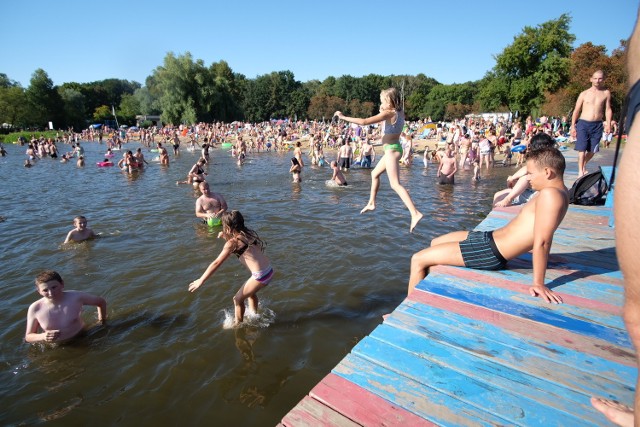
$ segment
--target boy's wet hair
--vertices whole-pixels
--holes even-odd
[[[532,160],[539,168],[549,167],[561,175],[564,173],[566,165],[565,159],[562,153],[556,148],[552,146],[544,146],[527,152],[526,160]]]
[[[74,222],[78,220],[85,220],[85,221],[87,220],[85,216],[80,215],[75,217],[74,218]],[[105,161],[108,161],[108,159],[105,159]]]
[[[55,271],[51,270],[45,270],[36,276],[35,281],[36,285],[41,284],[43,284],[53,280],[63,283],[63,281],[59,273]]]
[[[555,146],[556,142],[551,136],[545,133],[538,133],[532,137],[529,146],[529,150],[534,150],[546,147],[551,147]]]

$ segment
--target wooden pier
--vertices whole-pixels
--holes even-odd
[[[615,253],[614,229],[609,226],[611,206],[587,207],[571,205],[567,216],[555,234],[547,274],[548,286],[562,296],[564,304],[550,304],[529,295],[532,274],[531,253],[509,262],[507,271],[490,272],[443,266],[433,268],[431,273],[417,288],[386,320],[364,339],[295,407],[280,421],[283,426],[504,426],[611,426],[606,418],[591,407],[590,396],[601,396],[632,404],[637,373],[634,349],[622,321],[623,283]],[[519,207],[493,210],[476,229],[488,230],[500,227],[517,214]]]

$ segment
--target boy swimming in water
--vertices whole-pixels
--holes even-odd
[[[30,343],[42,341],[51,342],[60,342],[71,339],[80,333],[84,327],[81,315],[83,305],[97,306],[98,321],[102,322],[106,320],[107,312],[106,301],[101,297],[77,291],[64,291],[64,282],[58,272],[47,270],[39,274],[35,280],[37,292],[43,297],[30,305],[28,310],[27,319],[27,326],[25,336],[25,341]]]
[[[68,243],[72,241],[79,242],[96,237],[95,233],[89,228],[87,226],[88,220],[83,216],[78,216],[74,218],[73,224],[75,228],[69,232],[64,242],[62,243]]]

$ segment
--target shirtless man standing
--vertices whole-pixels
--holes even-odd
[[[224,197],[220,194],[211,192],[209,185],[206,181],[199,184],[199,188],[202,194],[196,201],[195,206],[195,213],[197,217],[202,219],[206,222],[210,217],[218,218],[226,211],[228,207]]]
[[[362,145],[361,151],[362,155],[361,166],[363,168],[371,168],[373,162],[375,162],[375,151],[368,138],[365,139]]]
[[[457,171],[457,163],[454,152],[454,143],[448,143],[443,157],[441,159],[438,170],[437,175],[440,184],[454,184],[454,175]]]
[[[604,125],[604,132],[610,133],[612,115],[613,115],[610,103],[611,97],[610,91],[604,88],[604,75],[603,71],[599,70],[594,72],[590,80],[592,86],[580,94],[576,102],[572,117],[570,132],[572,138],[576,139],[576,143],[575,148],[578,153],[578,176],[580,177],[587,174],[586,165],[599,149],[599,143],[603,133],[603,125],[602,121],[604,109],[605,120]]]
[[[565,168],[565,159],[559,150],[549,147],[530,152],[527,161],[527,168],[532,188],[539,192],[522,209],[518,215],[505,226],[492,232],[458,231],[441,236],[433,240],[430,247],[414,254],[411,260],[411,267],[408,290],[409,295],[419,282],[427,276],[430,266],[441,265],[448,265],[487,270],[497,270],[505,268],[507,261],[529,251],[533,251],[533,283],[529,293],[533,296],[540,296],[548,302],[562,303],[561,297],[546,287],[544,282],[548,258],[554,233],[566,214],[569,202],[567,189],[562,181]]]

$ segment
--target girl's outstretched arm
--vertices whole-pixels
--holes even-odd
[[[208,267],[205,271],[200,278],[190,283],[188,289],[191,292],[193,292],[199,288],[210,276],[214,274],[217,269],[222,265],[231,254],[233,245],[232,240],[226,242],[222,250],[218,256]]]

